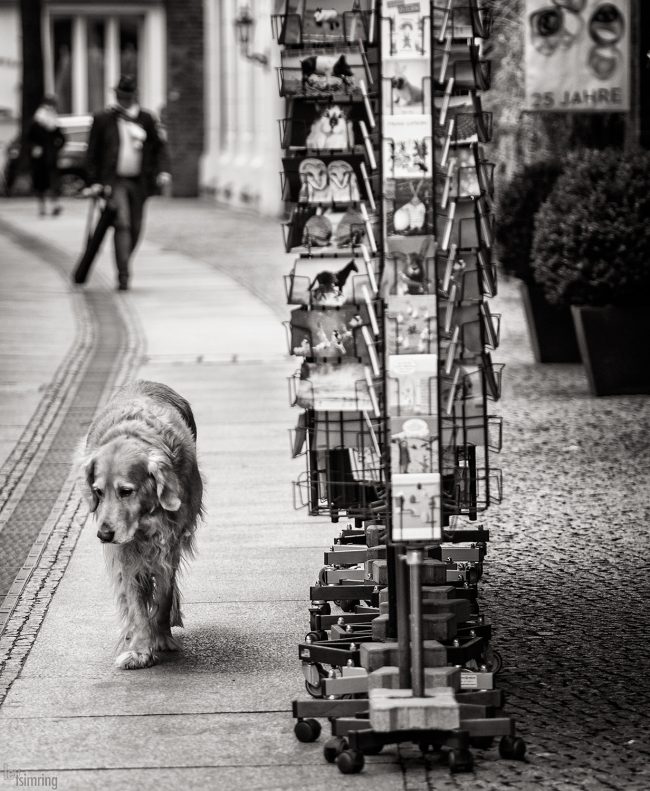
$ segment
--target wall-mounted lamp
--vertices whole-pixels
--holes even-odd
[[[255,23],[248,6],[245,6],[240,9],[235,22],[241,54],[247,59],[259,63],[268,69],[269,63],[269,58],[268,54],[252,53],[249,52],[252,29]]]

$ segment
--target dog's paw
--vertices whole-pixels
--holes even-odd
[[[156,656],[152,650],[140,651],[129,650],[120,654],[115,661],[116,666],[122,669],[129,670],[146,668],[156,664],[157,660]]]
[[[180,650],[180,644],[171,633],[161,633],[156,636],[154,644],[154,650],[163,651],[176,651]]]

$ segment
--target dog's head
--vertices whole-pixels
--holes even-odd
[[[182,504],[179,498],[180,484],[173,470],[170,458],[161,449],[151,449],[132,437],[120,437],[92,452],[85,458],[83,466],[83,491],[90,508],[99,524],[98,536],[103,543],[125,544],[134,539],[144,517],[154,514],[156,510],[177,511]]]

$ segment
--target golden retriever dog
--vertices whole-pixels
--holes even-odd
[[[183,625],[177,576],[181,561],[194,555],[194,532],[202,512],[202,480],[196,457],[196,428],[190,404],[167,385],[146,381],[138,381],[121,389],[95,419],[90,427],[80,463],[80,479],[83,492],[98,526],[97,536],[104,545],[108,569],[113,583],[122,624],[117,666],[126,669],[144,668],[156,664],[158,652],[178,649],[170,627]]]

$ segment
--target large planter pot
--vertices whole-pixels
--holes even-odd
[[[650,307],[602,307],[572,306],[572,312],[579,347],[592,394],[598,396],[621,394],[649,394],[650,389]]]
[[[554,306],[546,301],[542,288],[534,283],[520,281],[521,294],[529,331],[531,343],[535,359],[539,363],[579,363],[581,359],[570,308]]]

